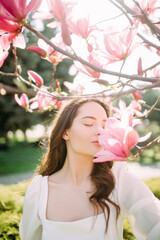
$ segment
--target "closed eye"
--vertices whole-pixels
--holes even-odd
[[[86,126],[93,126],[93,124],[83,124]]]

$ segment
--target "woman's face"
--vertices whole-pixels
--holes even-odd
[[[78,110],[77,116],[74,119],[71,127],[65,131],[63,138],[66,140],[67,150],[68,151],[73,151],[73,152],[78,154],[92,156],[101,149],[101,147],[98,142],[99,127],[104,127],[107,116],[105,109],[99,104],[95,102],[87,102],[89,103],[84,103]]]

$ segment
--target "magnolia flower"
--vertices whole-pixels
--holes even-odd
[[[38,9],[40,5],[42,0],[31,0],[27,6],[27,0],[0,0],[0,17],[16,22],[20,22],[21,20],[26,18],[28,14],[32,11],[34,11]]]
[[[125,28],[122,32],[116,32],[104,34],[104,40],[105,50],[106,50],[104,53],[109,62],[110,63],[122,60],[124,59],[132,53],[135,48],[140,44],[136,43],[133,44],[133,41],[137,33],[138,24],[137,23],[133,25],[132,28],[130,27]]]
[[[81,94],[82,94],[82,93],[84,89],[84,88],[81,84],[77,83],[76,85],[76,83],[72,83],[67,81],[64,81],[63,83],[65,87],[69,89],[69,91],[74,93]]]
[[[33,71],[29,70],[27,72],[29,76],[30,79],[36,83],[36,85],[40,86],[39,87],[43,85],[43,79],[40,75]]]
[[[157,78],[160,78],[160,67],[157,67],[153,69],[153,76]]]
[[[68,19],[67,23],[68,23],[69,28],[70,32],[79,36],[85,39],[87,39],[89,35],[93,30],[97,29],[96,26],[92,26],[90,25],[90,21],[89,16],[79,16],[79,17],[75,19],[75,18],[71,17],[73,18]]]
[[[77,70],[93,78],[97,79],[99,78],[101,73],[85,65],[78,62],[75,62],[75,67],[76,65]],[[103,68],[104,65],[100,58],[94,54],[90,54],[87,58],[88,62],[98,67]]]
[[[49,27],[55,28],[55,27],[59,26],[64,16],[68,16],[72,10],[75,4],[76,3],[67,1],[59,0],[47,0],[47,3],[49,8],[51,12],[49,13],[42,13],[44,12],[36,13],[33,16],[33,18],[43,19],[41,20],[47,19],[51,19],[55,18],[57,21],[52,22],[46,25]]]
[[[133,128],[133,116],[132,112],[128,109],[125,109],[127,110],[123,112],[121,120],[112,117],[107,119],[106,121],[105,128],[99,130],[100,135],[98,136],[98,140],[103,149],[95,154],[94,157],[95,157],[94,162],[116,161],[127,161],[129,156],[130,156],[130,150],[139,142],[145,141],[150,137],[151,133],[147,134],[145,137],[139,138],[139,136],[137,132]]]
[[[19,99],[18,94],[15,94],[15,101],[22,107],[26,109],[27,109],[29,105],[29,101],[27,95],[23,93]]]
[[[55,108],[57,108],[58,102],[57,104],[57,100],[50,96],[46,93],[38,92],[36,96],[37,97],[35,97],[31,99],[30,100],[30,104],[32,101],[32,105],[31,103],[30,107],[32,110],[34,109],[38,109],[37,108],[41,110],[47,110]]]
[[[142,100],[142,96],[140,91],[136,91],[135,93],[132,93],[132,95],[136,101],[141,100]]]
[[[140,103],[134,100],[132,101],[131,102],[128,107],[127,107],[125,102],[122,100],[120,100],[119,103],[119,108],[115,107],[112,107],[113,112],[115,112],[114,117],[119,118],[117,119],[121,119],[123,113],[126,109],[130,109],[130,111],[132,111],[133,116],[134,114],[138,117],[142,117],[143,115],[143,113],[141,113],[142,108],[141,107]]]
[[[139,21],[140,20],[143,24],[144,20],[144,17],[142,12],[143,10],[147,16],[148,17],[151,19],[153,18],[155,13],[156,13],[156,11],[160,9],[159,5],[159,1],[157,0],[140,0],[138,1],[140,8],[138,7],[136,3],[132,2],[130,3],[132,4],[131,8],[136,12],[138,16],[135,16],[137,20],[137,17]],[[142,11],[141,10],[142,8]]]
[[[38,46],[45,51],[46,55],[45,59],[52,63],[57,63],[61,62],[64,58],[68,58],[67,57],[59,52],[56,51],[49,45],[41,39],[39,39],[38,42]],[[66,50],[66,47],[64,43],[63,42],[61,34],[57,34],[57,35],[49,41],[53,42],[56,45],[60,47],[61,49]]]
[[[2,47],[4,50],[8,50],[10,47],[10,42],[12,42],[15,47],[23,48],[24,49],[26,45],[25,42],[23,35],[21,34],[22,30],[22,26],[20,24],[4,19],[1,16],[0,18],[0,26],[1,34],[2,34],[0,38],[0,43]]]

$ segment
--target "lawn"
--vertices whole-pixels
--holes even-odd
[[[36,145],[32,143],[26,143],[28,144],[21,143],[17,143],[13,145],[6,150],[0,151],[0,175],[9,174],[19,173],[33,171],[36,167],[36,166],[39,162],[40,159],[42,155],[43,154],[41,149]]]

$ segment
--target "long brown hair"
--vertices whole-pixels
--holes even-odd
[[[87,99],[77,99],[71,101],[61,109],[59,111],[57,115],[54,120],[48,148],[46,153],[42,160],[40,165],[38,169],[38,174],[45,176],[50,175],[58,171],[63,167],[65,160],[67,152],[66,143],[62,136],[65,130],[70,128],[75,117],[76,117],[79,107],[86,103],[91,102],[95,102],[102,106],[105,110],[108,118],[110,116],[110,112],[108,106],[98,99],[91,98]],[[112,192],[115,186],[115,179],[111,169],[113,165],[113,162],[104,162],[100,163],[94,163],[92,171],[90,176],[91,180],[95,187],[95,192],[91,195],[89,199],[93,206],[96,207],[98,214],[98,205],[104,213],[106,219],[105,208],[107,209],[108,216],[106,220],[106,231],[107,231],[110,214],[110,208],[107,202],[111,203],[116,209],[117,215],[117,219],[120,212],[119,206],[110,199],[109,200],[109,196]]]

